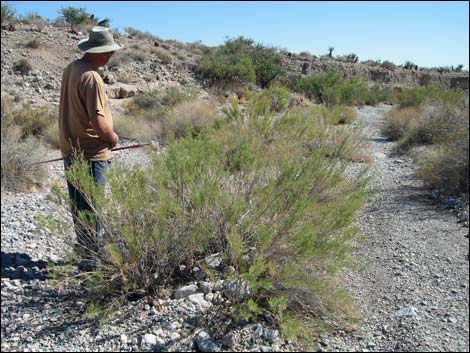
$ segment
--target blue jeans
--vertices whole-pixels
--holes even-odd
[[[67,180],[67,185],[70,198],[72,202],[72,214],[75,230],[77,237],[77,250],[84,258],[91,252],[98,252],[103,244],[103,228],[99,219],[93,211],[93,209],[81,192],[78,190]],[[103,185],[107,183],[104,175],[108,165],[111,163],[111,159],[104,161],[88,161],[90,176],[91,174],[96,185]],[[94,230],[84,224],[79,218],[79,214],[84,211],[90,211],[89,217],[94,217],[92,218],[87,218],[87,223],[95,223],[95,228]],[[66,171],[73,165],[73,159],[72,155],[68,155],[64,160],[64,165]]]

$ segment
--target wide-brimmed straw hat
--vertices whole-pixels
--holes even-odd
[[[114,51],[123,48],[115,43],[110,29],[106,27],[97,26],[92,28],[89,34],[89,37],[78,42],[78,48],[84,52],[93,53],[102,53]]]

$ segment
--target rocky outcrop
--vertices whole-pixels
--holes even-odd
[[[431,83],[449,88],[469,89],[469,76],[468,72],[458,72],[440,73],[434,70],[428,69],[407,69],[393,65],[388,65],[368,64],[359,62],[355,63],[341,61],[330,58],[320,58],[301,56],[291,54],[285,56],[284,63],[285,66],[291,74],[307,75],[313,73],[318,73],[333,70],[343,72],[345,77],[360,76],[370,84],[376,84],[413,87],[414,86],[423,86]]]

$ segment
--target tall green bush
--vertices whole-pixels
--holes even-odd
[[[306,77],[300,78],[296,83],[294,89],[298,92],[304,93],[308,97],[331,106],[332,105],[344,104],[348,105],[355,104],[363,104],[365,100],[364,97],[368,91],[367,86],[363,80],[359,78],[352,78],[346,79],[340,72],[332,71],[318,74],[312,74]]]
[[[268,87],[270,83],[284,75],[285,71],[282,66],[282,59],[278,51],[274,48],[264,46],[260,44],[254,44],[253,40],[241,36],[237,38],[227,40],[224,45],[205,53],[196,69],[196,71],[202,78],[212,84],[219,81],[230,81],[238,83],[256,83],[262,87]]]
[[[95,300],[104,302],[111,297],[128,296],[137,291],[151,292],[160,286],[179,281],[178,269],[182,264],[191,268],[213,253],[223,253],[224,264],[234,266],[235,272],[226,279],[235,283],[244,283],[250,290],[231,299],[235,317],[254,319],[265,309],[285,319],[283,323],[292,329],[292,322],[287,312],[303,308],[302,315],[317,310],[318,301],[312,300],[326,279],[348,262],[349,241],[356,232],[351,225],[355,212],[360,208],[368,193],[364,176],[346,180],[344,173],[347,163],[341,157],[351,142],[346,138],[327,145],[330,124],[307,110],[286,111],[283,115],[243,113],[234,100],[225,110],[227,119],[198,135],[171,141],[166,152],[155,156],[152,166],[145,170],[117,166],[108,174],[109,197],[95,196],[96,209],[104,226],[108,243],[101,257],[102,265],[96,272],[81,275],[93,280],[87,283],[94,288]],[[73,169],[66,176],[78,184],[84,175]],[[82,188],[86,194],[95,192],[89,181]],[[56,189],[55,194],[60,202],[67,195]]]

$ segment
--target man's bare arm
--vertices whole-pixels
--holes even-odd
[[[105,141],[109,143],[111,149],[117,145],[119,139],[117,134],[113,131],[112,127],[108,124],[103,116],[96,114],[96,116],[90,120],[91,126],[101,140]]]

